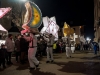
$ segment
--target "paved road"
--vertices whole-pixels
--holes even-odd
[[[89,52],[90,53],[86,52],[77,52],[73,54],[72,53],[72,58],[68,59],[66,58],[65,53],[54,54],[54,56],[55,62],[53,63],[48,63],[48,64],[44,61],[46,61],[46,57],[45,56],[41,58],[37,58],[40,60],[40,64],[39,68],[35,69],[37,70],[31,70],[31,71],[27,68],[29,67],[28,62],[26,64],[22,65],[18,63],[14,62],[15,60],[14,56],[13,59],[12,57],[13,61],[14,64],[10,66],[7,66],[7,68],[3,70],[1,68],[0,71],[0,75],[100,75],[100,59],[99,55],[97,56],[96,57],[93,53]]]

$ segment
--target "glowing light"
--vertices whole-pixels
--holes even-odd
[[[91,40],[88,36],[86,40],[89,41]]]
[[[20,0],[23,1],[29,1],[27,0]]]

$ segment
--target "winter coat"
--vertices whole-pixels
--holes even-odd
[[[14,42],[9,38],[7,38],[5,42],[5,44],[7,47],[7,52],[13,52],[14,50]]]
[[[7,50],[3,48],[1,48],[0,51],[0,59],[1,59],[5,58],[7,54]]]
[[[21,41],[17,40],[15,42],[16,51],[19,52],[20,50],[20,42]]]
[[[20,51],[23,52],[28,50],[28,45],[29,43],[23,38],[21,38],[20,41]]]

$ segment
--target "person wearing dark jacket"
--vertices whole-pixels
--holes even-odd
[[[20,56],[20,41],[21,35],[18,35],[17,38],[16,42],[15,40],[15,44],[16,56],[16,62],[18,62],[18,56]]]
[[[5,64],[5,60],[7,52],[6,48],[5,50],[5,45],[2,44],[1,46],[0,53],[0,66],[3,65],[3,68],[6,68]]]
[[[21,58],[21,63],[24,64],[25,62],[25,55],[27,50],[28,52],[28,42],[22,37],[24,36],[21,36],[20,41],[20,46]]]

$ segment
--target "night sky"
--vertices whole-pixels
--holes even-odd
[[[57,24],[61,27],[63,27],[64,23],[65,22],[66,22],[71,26],[77,26],[84,25],[85,27],[85,36],[93,38],[94,36],[93,30],[94,28],[93,29],[94,25],[93,27],[94,23],[94,0],[29,0],[35,2],[39,7],[42,13],[43,17],[47,16],[50,17],[55,16],[56,18]]]
[[[63,23],[66,21],[70,26],[74,26],[85,25],[85,34],[86,32],[85,36],[87,36],[93,38],[94,33],[93,33],[94,17],[94,4],[93,0],[31,0],[33,1],[38,5],[42,12],[43,17],[47,16],[50,17],[54,16],[56,17],[57,23],[60,27],[63,27]]]

